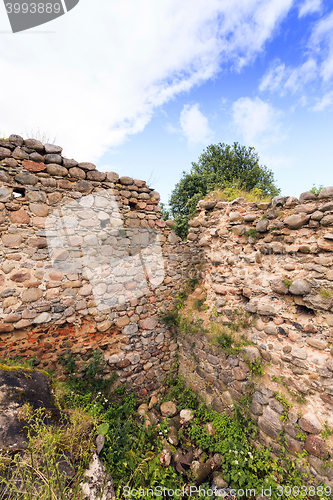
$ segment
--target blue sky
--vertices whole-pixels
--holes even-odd
[[[2,71],[0,99],[0,134],[21,133],[26,137],[40,130],[65,148],[63,153],[80,161],[94,161],[101,170],[114,170],[120,174],[148,180],[161,193],[162,201],[166,202],[175,184],[209,144],[221,142],[254,146],[259,154],[261,163],[272,169],[283,195],[297,195],[315,185],[333,185],[332,167],[333,133],[332,123],[333,101],[333,4],[327,0],[197,0],[158,0],[99,0],[98,6],[87,0],[80,0],[79,5],[66,15],[39,28],[12,35],[4,9],[0,5],[0,59]]]

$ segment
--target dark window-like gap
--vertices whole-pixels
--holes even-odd
[[[13,195],[15,198],[22,197],[24,198],[25,196],[25,188],[15,187],[13,190]]]

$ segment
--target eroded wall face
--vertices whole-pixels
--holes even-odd
[[[199,202],[199,215],[191,221],[188,246],[203,249],[202,284],[207,294],[206,303],[209,307],[204,325],[213,324],[222,331],[231,332],[229,325],[235,326],[241,317],[245,322],[236,335],[243,333],[253,344],[244,347],[239,354],[229,355],[223,350],[212,344],[212,338],[200,333],[180,339],[180,370],[194,389],[219,412],[231,412],[234,401],[242,401],[248,394],[252,402],[249,407],[252,416],[258,423],[260,442],[279,455],[281,432],[285,437],[291,455],[296,461],[297,453],[308,452],[301,467],[311,475],[333,486],[332,458],[333,454],[332,437],[324,433],[325,423],[333,429],[333,332],[333,187],[324,188],[318,196],[310,192],[304,193],[298,198],[278,197],[271,203],[249,203],[239,200],[229,203],[219,201]],[[265,374],[260,376],[251,373],[250,364],[257,360],[261,360]],[[291,404],[290,408],[285,407],[281,395]]]
[[[191,264],[192,254],[160,217],[159,193],[147,186],[145,181],[97,171],[95,165],[85,162],[81,163],[62,157],[62,148],[30,139],[24,141],[20,136],[11,136],[8,141],[0,141],[0,229],[1,235],[0,290],[0,340],[1,356],[29,358],[35,356],[42,366],[52,368],[60,375],[62,368],[58,361],[68,347],[76,358],[78,370],[82,365],[84,356],[99,347],[108,362],[106,372],[117,371],[119,383],[126,381],[143,396],[157,389],[163,376],[170,370],[177,345],[165,324],[160,323],[159,317],[173,302],[185,279]]]
[[[333,389],[332,329],[333,325],[333,188],[324,188],[318,196],[304,192],[299,199],[278,197],[273,204],[234,202],[199,202],[199,216],[192,220],[187,243],[181,242],[160,216],[159,195],[140,180],[97,171],[94,165],[64,158],[60,147],[12,136],[6,141],[0,141],[0,230],[1,234],[0,291],[0,357],[37,358],[41,367],[53,368],[59,376],[64,372],[59,359],[69,348],[75,357],[78,370],[83,366],[85,356],[99,348],[107,359],[106,377],[116,370],[119,383],[126,383],[143,397],[158,390],[164,377],[172,367],[176,351],[180,357],[179,371],[215,410],[232,412],[233,403],[251,393],[250,411],[260,430],[259,440],[278,454],[280,433],[284,431],[291,455],[307,450],[307,463],[302,465],[312,476],[333,486],[331,463],[332,438],[325,440],[322,433],[326,422],[332,429]],[[212,338],[203,333],[176,336],[160,318],[160,314],[171,308],[187,279],[200,273],[201,285],[207,294],[208,320],[222,327],[236,321],[235,310],[247,314],[247,326],[242,333],[253,343],[236,355],[228,355],[212,344]],[[263,358],[265,375],[254,379],[249,366]],[[283,394],[292,404],[287,416],[276,394]]]

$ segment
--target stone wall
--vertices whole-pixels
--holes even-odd
[[[276,197],[272,203],[245,203],[242,198],[229,203],[216,200],[198,202],[199,215],[190,222],[189,246],[203,249],[202,285],[207,295],[205,313],[195,313],[202,318],[203,326],[214,323],[229,333],[228,325],[242,318],[248,325],[242,332],[253,344],[244,347],[240,354],[229,356],[212,344],[212,337],[200,333],[180,338],[180,370],[195,389],[218,411],[232,411],[233,402],[250,393],[252,400],[250,407],[252,416],[258,423],[260,432],[259,441],[278,455],[280,447],[281,431],[293,458],[306,450],[308,454],[299,467],[333,487],[333,470],[326,465],[332,466],[333,446],[332,436],[324,441],[322,434],[326,424],[333,429],[333,331],[333,187],[323,188],[318,197],[310,192],[303,193],[299,199],[292,197]],[[264,362],[265,376],[253,376],[249,365],[259,358]],[[284,406],[275,395],[281,395],[292,405],[288,412]]]
[[[107,373],[116,369],[120,382],[127,381],[143,395],[158,388],[160,380],[170,368],[177,346],[167,327],[159,322],[159,314],[171,305],[184,280],[191,261],[191,253],[161,218],[158,193],[147,186],[145,181],[124,177],[112,172],[98,172],[94,164],[63,158],[61,147],[14,135],[0,142],[0,226],[1,238],[0,261],[0,356],[36,357],[42,366],[54,369],[58,375],[63,372],[58,360],[68,347],[76,357],[78,371],[83,364],[82,356],[98,348],[102,349],[108,364]]]
[[[41,367],[53,368],[59,377],[64,372],[58,358],[69,348],[75,357],[78,372],[83,365],[85,355],[99,348],[108,362],[105,374],[108,378],[115,370],[120,383],[126,383],[143,397],[158,390],[162,379],[172,367],[176,352],[180,354],[180,371],[194,388],[218,411],[233,412],[233,403],[250,394],[252,399],[250,410],[259,427],[259,440],[278,454],[282,432],[293,457],[305,450],[309,453],[306,464],[298,465],[333,487],[333,473],[331,468],[332,438],[324,440],[322,434],[326,424],[333,428],[333,332],[333,188],[324,188],[318,196],[307,191],[299,198],[277,196],[272,203],[246,203],[241,198],[229,203],[215,200],[198,202],[198,217],[192,220],[187,243],[181,242],[175,235],[168,222],[161,220],[158,193],[148,187],[144,181],[97,171],[95,165],[64,158],[60,147],[12,135],[8,140],[0,140],[0,357],[37,358]],[[237,355],[229,356],[212,343],[212,336],[202,333],[181,335],[177,341],[174,331],[160,320],[160,314],[172,308],[178,294],[196,267],[202,279],[192,298],[206,296],[205,311],[197,313],[204,327],[213,323],[223,329],[243,316],[243,335],[252,342]],[[265,376],[254,377],[249,367],[258,359],[265,362]],[[286,418],[286,407],[276,398],[279,393],[292,405]]]

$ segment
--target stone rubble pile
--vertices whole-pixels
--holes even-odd
[[[168,401],[161,404],[159,412],[154,407],[158,400],[153,395],[148,406],[145,402],[139,406],[137,412],[141,419],[147,426],[152,425],[157,425],[157,428],[167,417],[168,421],[168,430],[162,438],[164,444],[164,448],[160,455],[160,461],[162,466],[166,467],[171,464],[184,479],[189,484],[183,488],[186,492],[191,484],[200,485],[208,482],[212,490],[216,491],[218,495],[225,498],[229,498],[231,489],[228,485],[223,476],[222,466],[223,462],[223,456],[219,453],[206,453],[202,450],[194,445],[187,439],[180,440],[179,435],[183,436],[183,438],[190,421],[194,418],[194,411],[190,409],[184,409],[179,412],[174,401]],[[210,422],[205,425],[209,434],[214,433],[215,430]]]

